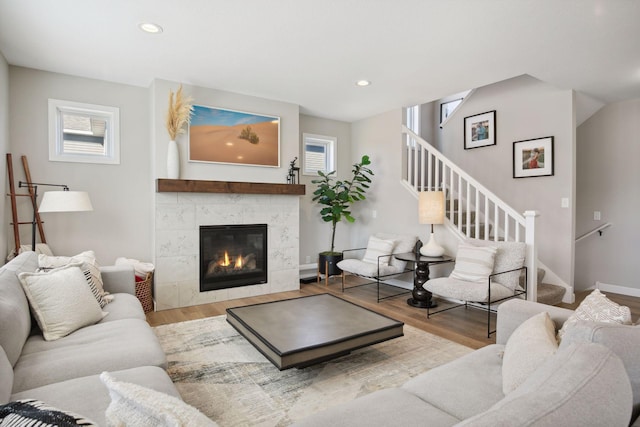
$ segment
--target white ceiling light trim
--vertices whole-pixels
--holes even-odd
[[[137,25],[143,31],[147,33],[154,34],[158,34],[163,32],[163,28],[159,25],[154,23],[147,22],[143,22]]]
[[[356,83],[357,86],[361,87],[365,87],[371,85],[371,82],[368,80],[358,80]]]

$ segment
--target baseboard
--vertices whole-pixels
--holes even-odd
[[[597,281],[594,287],[602,291],[623,295],[635,297],[640,297],[640,289],[636,288],[627,287],[618,285],[608,284]]]

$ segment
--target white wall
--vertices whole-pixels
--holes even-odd
[[[152,197],[149,184],[151,172],[148,89],[12,66],[9,68],[10,88],[9,103],[10,139],[9,150],[13,155],[16,180],[24,178],[20,161],[21,154],[27,156],[33,181],[68,185],[71,189],[90,192],[94,212],[42,214],[47,241],[56,255],[73,255],[87,249],[95,250],[100,264],[112,264],[117,256],[122,256],[145,260],[151,260],[151,213]],[[48,161],[48,115],[47,104],[49,98],[119,107],[120,114],[121,163],[116,165],[52,162]],[[32,211],[25,197],[21,207],[21,220],[31,220]],[[30,226],[21,226],[21,241],[30,242]],[[56,189],[51,187],[39,187],[39,194]],[[11,237],[5,247],[14,245]]]
[[[539,241],[539,259],[570,286],[573,282],[575,171],[574,163],[575,145],[573,94],[571,90],[561,90],[529,76],[521,76],[477,89],[453,114],[439,133],[437,145],[444,154],[499,197],[521,213],[527,210],[536,210],[540,212],[537,230]],[[554,136],[554,176],[513,179],[513,142],[548,136]],[[496,109],[497,144],[493,146],[464,150],[464,136],[463,129],[464,117],[486,112]],[[561,208],[561,198],[569,198],[569,208]]]
[[[5,153],[9,152],[9,72],[9,65],[0,51],[0,152]],[[0,243],[0,261],[6,258],[8,247],[13,245],[13,235],[9,231],[9,221],[4,220],[0,229],[0,241],[5,244]],[[9,213],[10,205],[8,198],[3,195],[0,201],[0,212],[4,213],[3,218],[11,218],[11,214]],[[0,181],[0,188],[7,189],[7,172],[5,159],[2,159],[2,163]]]
[[[640,294],[640,268],[636,258],[640,251],[640,224],[637,213],[640,209],[640,192],[637,187],[640,182],[640,170],[638,166],[640,152],[640,98],[607,105],[577,128],[577,192],[576,235],[580,236],[609,221],[614,225],[605,230],[602,236],[596,234],[576,243],[576,289],[593,288],[597,282],[631,289],[623,293]],[[594,211],[601,211],[601,221],[593,220]]]

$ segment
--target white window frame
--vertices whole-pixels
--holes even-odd
[[[302,159],[302,175],[317,176],[318,169],[311,168],[307,163],[307,156],[306,154],[308,145],[323,146],[325,147],[326,156],[324,168],[320,170],[324,173],[335,171],[337,167],[336,154],[337,138],[329,136],[320,135],[307,133],[303,133]]]
[[[53,99],[48,99],[49,140],[49,161],[108,164],[120,164],[119,108],[106,106]],[[106,121],[104,144],[104,154],[86,153],[73,153],[65,152],[64,143],[63,114],[73,114],[103,119]]]

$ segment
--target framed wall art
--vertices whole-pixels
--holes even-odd
[[[456,108],[462,102],[463,98],[459,98],[457,99],[441,103],[440,106],[440,123],[442,124],[443,122]]]
[[[554,175],[554,136],[540,138],[513,142],[513,178],[519,178],[546,176],[550,176]]]
[[[226,109],[194,105],[189,130],[189,140],[188,149],[190,162],[204,162],[273,167],[280,167],[280,117],[250,113]]]
[[[464,122],[464,149],[470,149],[488,146],[496,144],[496,110],[491,111],[471,116],[465,117]]]

